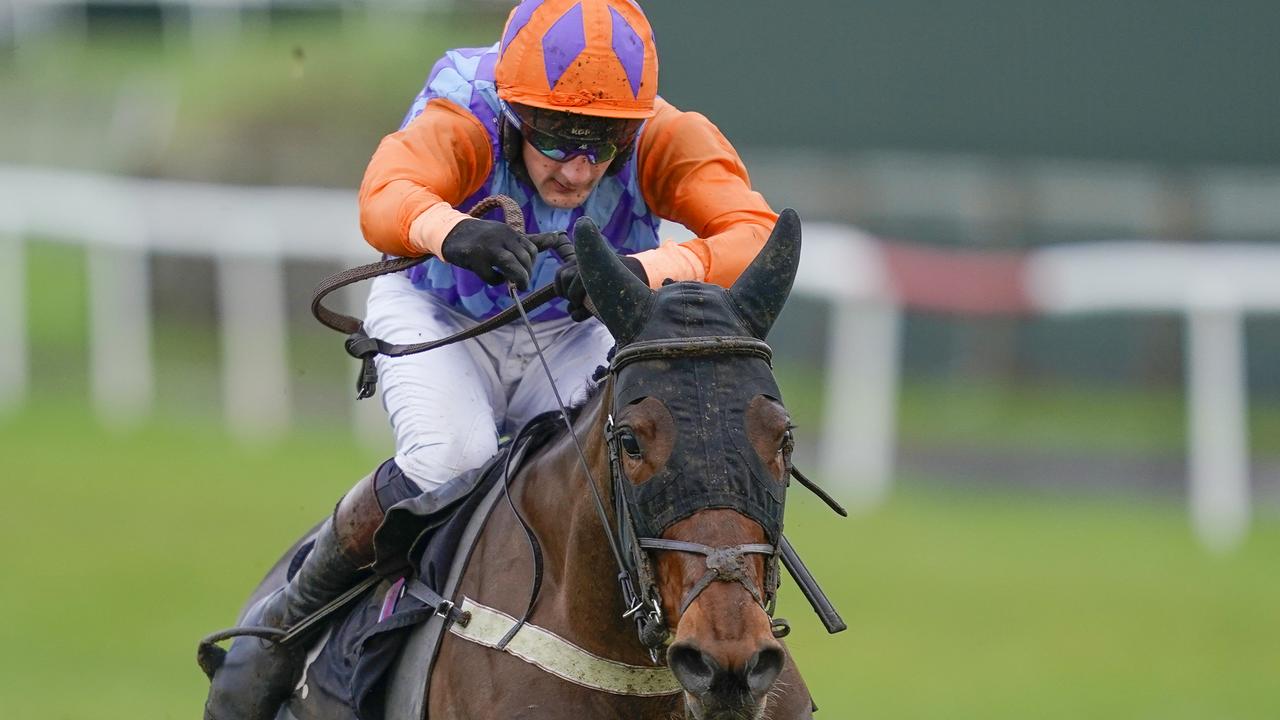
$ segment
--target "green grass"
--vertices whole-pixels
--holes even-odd
[[[879,514],[841,523],[799,515],[815,526],[798,528],[795,513],[789,523],[800,549],[809,551],[852,625],[847,637],[823,638],[801,609],[787,610],[804,624],[795,642],[819,700],[839,709],[834,717],[918,718],[1263,718],[1280,711],[1280,697],[1274,691],[1274,674],[1280,658],[1280,621],[1270,608],[1280,588],[1271,560],[1280,540],[1275,517],[1261,521],[1243,551],[1226,559],[1209,558],[1193,544],[1181,506],[1047,500],[1028,497],[930,493],[900,495]]]
[[[135,434],[117,435],[99,430],[85,414],[49,403],[12,419],[0,429],[0,466],[7,497],[0,509],[0,542],[4,546],[0,641],[9,650],[0,657],[0,716],[8,718],[176,718],[198,715],[203,679],[191,663],[197,636],[231,621],[247,589],[288,542],[328,510],[336,498],[376,461],[345,438],[317,433],[258,450],[236,447],[215,427],[161,422]]]
[[[1274,690],[1280,651],[1280,575],[1273,568],[1280,546],[1280,520],[1261,516],[1240,552],[1225,558],[1210,557],[1194,545],[1180,504],[1060,500],[1016,495],[969,495],[917,491],[897,494],[885,509],[870,515],[839,521],[806,495],[794,495],[787,519],[791,535],[850,623],[849,632],[827,638],[791,585],[783,586],[783,612],[795,625],[792,646],[826,718],[1272,718],[1280,714],[1280,694]],[[188,718],[198,714],[206,683],[192,660],[197,637],[230,622],[247,589],[282,548],[378,459],[342,434],[311,431],[259,449],[237,446],[212,425],[163,419],[132,433],[104,432],[77,406],[49,401],[0,422],[0,472],[7,497],[0,507],[0,617],[0,716],[7,718]]]
[[[913,381],[906,384],[900,398],[900,419],[904,439],[912,442],[975,445],[997,443],[1011,447],[1030,447],[1061,450],[1149,452],[1180,452],[1185,446],[1185,402],[1180,388],[1142,389],[1091,387],[1077,383],[1008,383],[972,381],[950,383]],[[1254,407],[1253,434],[1264,442],[1254,449],[1273,452],[1280,449],[1274,430],[1280,429],[1280,414],[1275,406]]]

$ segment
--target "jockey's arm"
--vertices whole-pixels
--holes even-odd
[[[659,98],[656,115],[648,121],[640,139],[637,154],[640,188],[648,205],[657,215],[684,225],[698,236],[684,243],[664,242],[659,248],[642,252],[635,256],[644,265],[651,284],[658,287],[665,278],[703,281],[727,287],[732,284],[764,245],[778,217],[759,193],[752,190],[745,166],[731,144],[706,117],[696,112],[683,112]]]
[[[387,136],[381,141],[368,166],[359,193],[360,225],[366,241],[379,251],[395,256],[412,257],[430,253],[438,256],[444,239],[457,223],[470,217],[454,208],[480,188],[492,167],[492,152],[486,132],[478,119],[448,99],[432,99],[420,115],[402,130]]]

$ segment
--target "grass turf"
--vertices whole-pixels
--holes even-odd
[[[1280,712],[1274,681],[1280,658],[1280,579],[1273,567],[1280,545],[1280,525],[1274,517],[1260,517],[1243,550],[1227,558],[1208,557],[1193,543],[1180,504],[1048,500],[1029,495],[964,495],[915,490],[908,481],[885,509],[867,516],[840,521],[798,491],[789,509],[788,531],[851,624],[844,635],[826,637],[792,585],[784,586],[782,613],[796,625],[791,644],[826,718],[1066,718],[1272,718]],[[192,657],[197,637],[230,622],[244,594],[275,555],[378,458],[340,433],[310,430],[268,447],[237,446],[218,429],[192,421],[158,422],[126,434],[103,431],[77,406],[49,400],[0,423],[0,474],[5,480],[6,500],[0,507],[0,617],[0,716],[7,718],[186,718],[198,714],[206,684]]]

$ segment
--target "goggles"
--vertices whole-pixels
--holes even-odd
[[[595,137],[574,138],[541,130],[522,117],[507,102],[502,102],[501,106],[504,116],[519,129],[525,141],[542,155],[556,162],[567,162],[580,156],[585,156],[589,162],[596,165],[609,162],[619,155],[633,140],[641,122],[635,121],[619,121],[594,118],[590,120],[611,123],[602,130],[582,130],[572,125],[567,126],[567,132],[581,132]],[[556,113],[564,116],[568,113]]]

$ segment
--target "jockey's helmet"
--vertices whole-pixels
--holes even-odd
[[[615,174],[632,153],[635,136],[644,120],[655,113],[658,66],[656,48],[649,22],[634,0],[524,0],[511,11],[504,29],[494,76],[501,104],[504,144],[508,157],[519,157],[514,151],[521,138],[551,160],[565,161],[584,155],[594,164],[618,159],[608,170]]]
[[[657,88],[658,64],[656,48],[649,22],[634,0],[524,0],[510,12],[503,34],[494,75],[499,96],[504,101],[525,106],[605,118],[641,119],[653,116]]]

